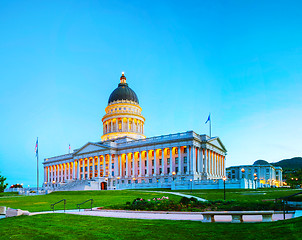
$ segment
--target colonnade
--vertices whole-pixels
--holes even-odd
[[[179,176],[187,175],[196,176],[206,176],[206,178],[220,178],[225,176],[225,156],[210,149],[205,149],[193,146],[176,146],[178,147],[157,148],[140,151],[131,151],[119,154],[113,154],[109,153],[101,155],[75,159],[70,162],[61,163],[44,167],[45,173],[44,183],[52,183],[65,182],[71,179],[92,179],[98,177],[107,177],[121,179],[125,179],[129,178],[138,180],[145,177],[164,176],[174,175]]]
[[[123,117],[119,118],[114,118],[103,122],[103,133],[105,134],[115,132],[131,132],[144,134],[144,122],[140,120],[135,118],[130,118]]]

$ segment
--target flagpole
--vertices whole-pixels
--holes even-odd
[[[37,156],[36,154],[37,160],[37,193],[38,195],[39,183],[39,156],[38,145],[37,148]],[[37,139],[37,144],[38,142],[38,137]]]
[[[210,121],[209,127],[210,137],[211,139],[211,118],[210,120],[209,123]]]

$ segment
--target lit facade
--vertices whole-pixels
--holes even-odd
[[[276,167],[263,160],[258,160],[252,165],[244,165],[228,167],[226,170],[226,174],[229,179],[247,179],[252,180],[257,182],[259,187],[269,187],[273,186],[278,187],[282,186],[282,173],[283,171],[281,167]]]
[[[113,91],[109,98],[103,119],[103,134],[100,142],[89,142],[82,147],[69,154],[44,159],[44,187],[66,190],[79,190],[84,186],[91,186],[83,189],[126,189],[134,186],[142,188],[170,187],[175,182],[199,181],[213,179],[222,179],[225,175],[225,163],[226,149],[219,138],[198,134],[192,131],[155,137],[146,138],[144,134],[145,119],[142,114],[138,99],[133,90],[129,88],[126,82],[126,77],[122,74],[118,88]]]

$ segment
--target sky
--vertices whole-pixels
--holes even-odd
[[[145,135],[149,137],[193,130],[200,134],[209,134],[209,127],[205,123],[210,112],[212,121],[212,135],[219,137],[227,149],[226,166],[252,164],[257,158],[273,162],[302,155],[302,131],[301,127],[302,109],[302,28],[301,1],[98,1],[14,1],[2,0],[0,6],[0,174],[5,176],[9,184],[22,183],[26,186],[36,186],[36,174],[35,141],[39,137],[40,182],[44,182],[42,161],[46,158],[68,153],[68,144],[72,149],[78,148],[89,142],[101,141],[103,127],[101,121],[110,94],[118,85],[121,72],[125,72],[128,84],[137,93],[145,119]]]

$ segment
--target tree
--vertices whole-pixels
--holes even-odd
[[[5,177],[0,175],[0,192],[4,192],[4,191],[8,184],[6,182],[5,184],[6,178]]]

